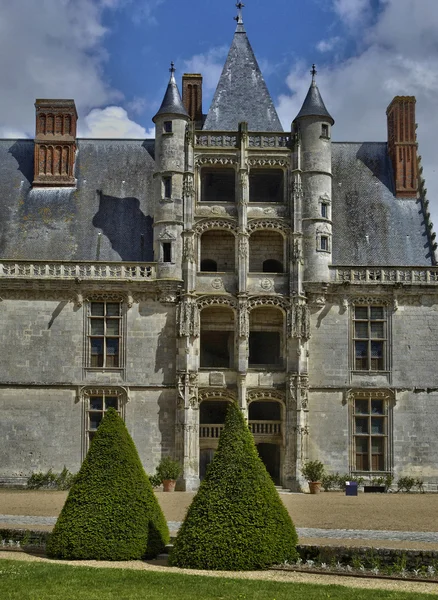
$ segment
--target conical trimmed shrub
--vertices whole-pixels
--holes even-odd
[[[77,476],[47,544],[47,555],[54,558],[109,560],[129,560],[153,557],[160,553],[170,539],[167,524],[139,458],[135,445],[122,420],[114,409],[108,409],[93,439],[88,453]]]
[[[170,556],[170,565],[186,568],[221,570],[254,570],[297,559],[298,555],[296,550],[297,538],[294,526],[263,463],[258,455],[252,435],[237,405],[233,402],[228,409],[225,425],[220,437],[218,448],[182,525]]]

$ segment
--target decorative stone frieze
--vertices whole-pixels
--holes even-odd
[[[237,229],[236,223],[230,219],[204,219],[197,222],[194,228],[196,235],[200,235],[206,231],[218,229],[232,231],[230,232],[236,233]]]
[[[227,166],[233,166],[237,164],[237,157],[233,155],[225,156],[221,156],[214,154],[216,155],[195,155],[195,165],[198,167],[209,165],[216,166],[214,165]]]
[[[217,400],[232,401],[237,402],[237,396],[234,390],[219,388],[200,388],[198,392],[198,396],[199,402],[207,400]]]
[[[195,298],[189,297],[185,297],[177,306],[177,317],[178,337],[198,337],[200,333],[200,321],[198,305]]]
[[[247,159],[246,164],[250,167],[278,167],[287,168],[290,163],[289,157],[251,157]]]
[[[268,400],[277,401],[285,405],[286,396],[284,392],[280,390],[275,390],[254,388],[254,389],[249,388],[247,392],[247,398],[248,404],[253,401],[259,401]]]
[[[260,230],[272,230],[279,231],[286,235],[290,233],[290,227],[280,220],[257,219],[253,219],[248,222],[247,229],[249,233]]]

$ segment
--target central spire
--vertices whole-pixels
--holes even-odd
[[[243,3],[239,2],[235,5],[239,12],[236,18],[237,25],[232,44],[224,67],[209,111],[203,129],[218,131],[237,131],[240,122],[247,122],[250,131],[283,131],[277,113],[244,28],[242,15]]]
[[[233,19],[237,21],[238,26],[241,25],[243,26],[243,18],[242,9],[246,6],[241,2],[237,3],[236,2],[236,7],[238,10],[238,15]]]

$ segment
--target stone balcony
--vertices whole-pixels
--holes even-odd
[[[281,421],[260,421],[250,420],[248,423],[249,428],[254,437],[258,438],[262,437],[271,438],[281,438],[282,434],[282,425]],[[224,427],[224,424],[200,424],[199,429],[199,435],[200,439],[218,439]]]

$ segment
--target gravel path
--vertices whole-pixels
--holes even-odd
[[[383,530],[332,529],[314,528],[301,528],[297,527],[297,532],[300,539],[307,538],[324,538],[341,540],[344,539],[348,540],[352,539],[363,540],[382,540],[405,541],[427,543],[438,543],[438,532],[391,531]],[[8,525],[28,525],[36,527],[43,525],[46,526],[52,526],[56,523],[57,517],[26,516],[22,515],[6,515],[0,514],[0,523]],[[169,531],[176,532],[181,525],[181,521],[168,521]]]

